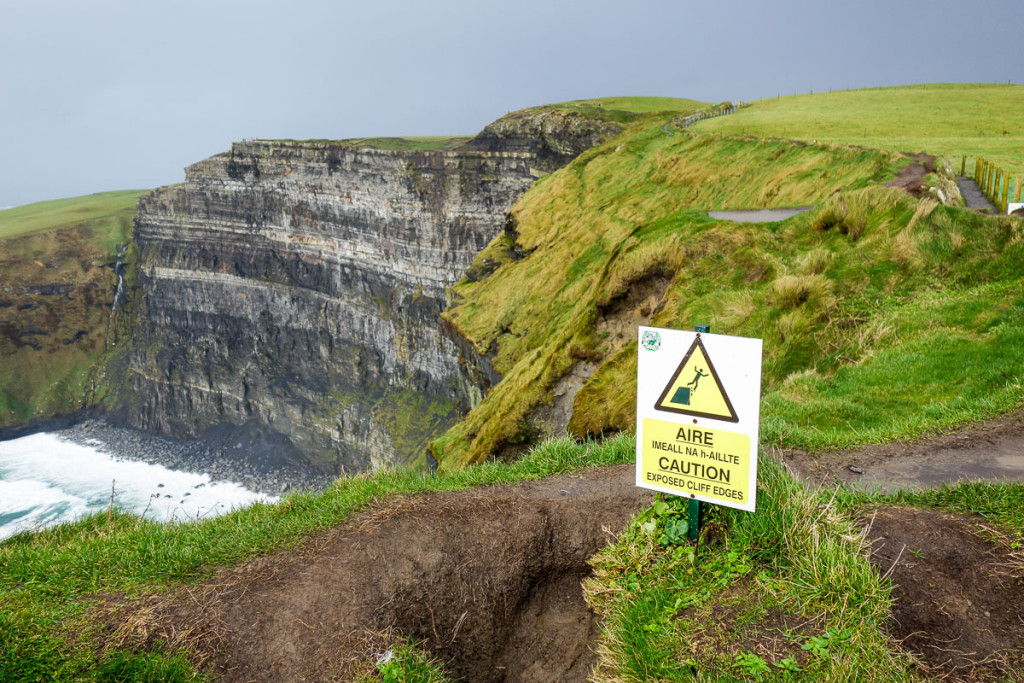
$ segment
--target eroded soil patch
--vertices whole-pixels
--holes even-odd
[[[1024,681],[1024,557],[981,520],[917,508],[881,508],[863,522],[868,526],[867,535],[872,547],[871,560],[883,575],[891,577],[895,602],[892,613],[894,633],[907,649],[915,653],[931,675],[966,681],[999,680]]]
[[[633,511],[651,499],[633,485],[633,466],[618,466],[507,487],[391,499],[386,504],[316,538],[299,552],[282,553],[225,571],[200,586],[187,587],[171,598],[156,596],[120,608],[113,626],[120,629],[119,639],[192,646],[223,681],[305,681],[350,680],[354,671],[365,670],[372,655],[367,643],[382,642],[381,633],[397,633],[421,642],[445,662],[451,675],[470,681],[585,681],[594,661],[589,645],[597,627],[583,599],[580,581],[590,570],[585,561],[610,540],[609,533],[620,531]]]
[[[898,187],[915,197],[920,198],[928,196],[928,188],[924,178],[930,173],[934,173],[936,169],[935,165],[936,157],[921,153],[912,156],[912,163],[901,169],[893,179],[885,183],[885,187]]]
[[[754,587],[750,579],[744,579],[728,588],[709,602],[695,608],[689,608],[677,615],[678,619],[691,622],[687,630],[690,634],[686,639],[687,655],[693,662],[700,662],[700,671],[737,674],[732,667],[736,656],[745,653],[752,653],[762,658],[768,665],[778,668],[787,658],[803,669],[807,666],[810,655],[800,646],[804,639],[818,631],[818,619],[803,619],[770,599]]]
[[[597,345],[594,349],[571,348],[568,353],[577,361],[558,380],[552,388],[549,402],[535,406],[526,418],[528,437],[516,444],[506,443],[496,454],[497,459],[508,462],[518,457],[533,444],[543,439],[564,434],[572,422],[577,394],[589,382],[604,360],[612,357],[630,343],[636,340],[638,326],[648,325],[664,305],[664,298],[672,279],[670,273],[656,270],[628,283],[619,295],[597,307],[594,332]]]

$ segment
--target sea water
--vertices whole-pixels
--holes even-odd
[[[159,465],[120,459],[101,451],[102,444],[80,445],[63,440],[52,434],[40,433],[0,443],[0,540],[21,531],[39,529],[75,519],[83,515],[109,508],[113,489],[113,503],[116,508],[161,521],[185,521],[215,516],[257,501],[274,502],[276,497],[255,493],[236,483],[211,481],[209,475],[175,471]]]

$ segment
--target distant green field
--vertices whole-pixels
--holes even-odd
[[[363,147],[396,151],[429,151],[453,149],[470,140],[471,136],[411,136],[407,137],[372,137],[335,140],[304,140],[299,142],[322,143],[326,144],[358,148]],[[297,142],[294,140],[279,140],[283,142]]]
[[[149,190],[125,190],[33,203],[0,211],[0,239],[44,230],[73,227],[99,219],[108,220],[114,216],[129,217],[134,216],[139,198]]]
[[[926,152],[947,157],[959,173],[960,155],[984,157],[1012,174],[1024,174],[1024,85],[964,84],[931,84],[791,96],[757,101],[733,115],[704,121],[696,125],[698,130],[846,144],[908,152]],[[973,166],[969,160],[967,172],[971,173]]]
[[[683,98],[661,97],[604,97],[600,98],[563,102],[553,106],[560,108],[599,107],[611,110],[624,111],[635,113],[646,113],[666,111],[692,111],[706,107],[708,103]]]

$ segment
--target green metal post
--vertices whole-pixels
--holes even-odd
[[[693,541],[697,541],[699,538],[701,523],[701,501],[692,499],[688,501],[688,538]],[[698,334],[703,333],[710,333],[710,325],[695,325],[695,330]]]

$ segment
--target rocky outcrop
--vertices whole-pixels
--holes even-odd
[[[474,138],[464,145],[462,149],[526,153],[533,156],[536,164],[548,170],[553,170],[568,163],[584,151],[621,131],[621,125],[615,121],[603,120],[596,117],[613,115],[617,118],[629,118],[627,112],[605,112],[593,108],[588,115],[578,111],[542,107],[514,112],[488,125]]]
[[[161,188],[141,200],[135,236],[140,255],[141,303],[132,356],[132,383],[138,402],[127,417],[132,425],[182,437],[256,424],[280,450],[283,436],[294,454],[333,472],[413,462],[425,456],[425,445],[479,401],[493,375],[463,369],[488,366],[463,357],[473,350],[448,338],[439,323],[447,286],[458,280],[476,255],[502,228],[504,214],[533,181],[619,127],[553,110],[539,110],[536,114],[481,136],[452,151],[412,151],[360,148],[342,143],[267,141],[236,143],[230,151],[188,167],[184,185]],[[544,143],[533,148],[525,141],[543,131]],[[555,145],[559,124],[566,130],[565,142]]]

